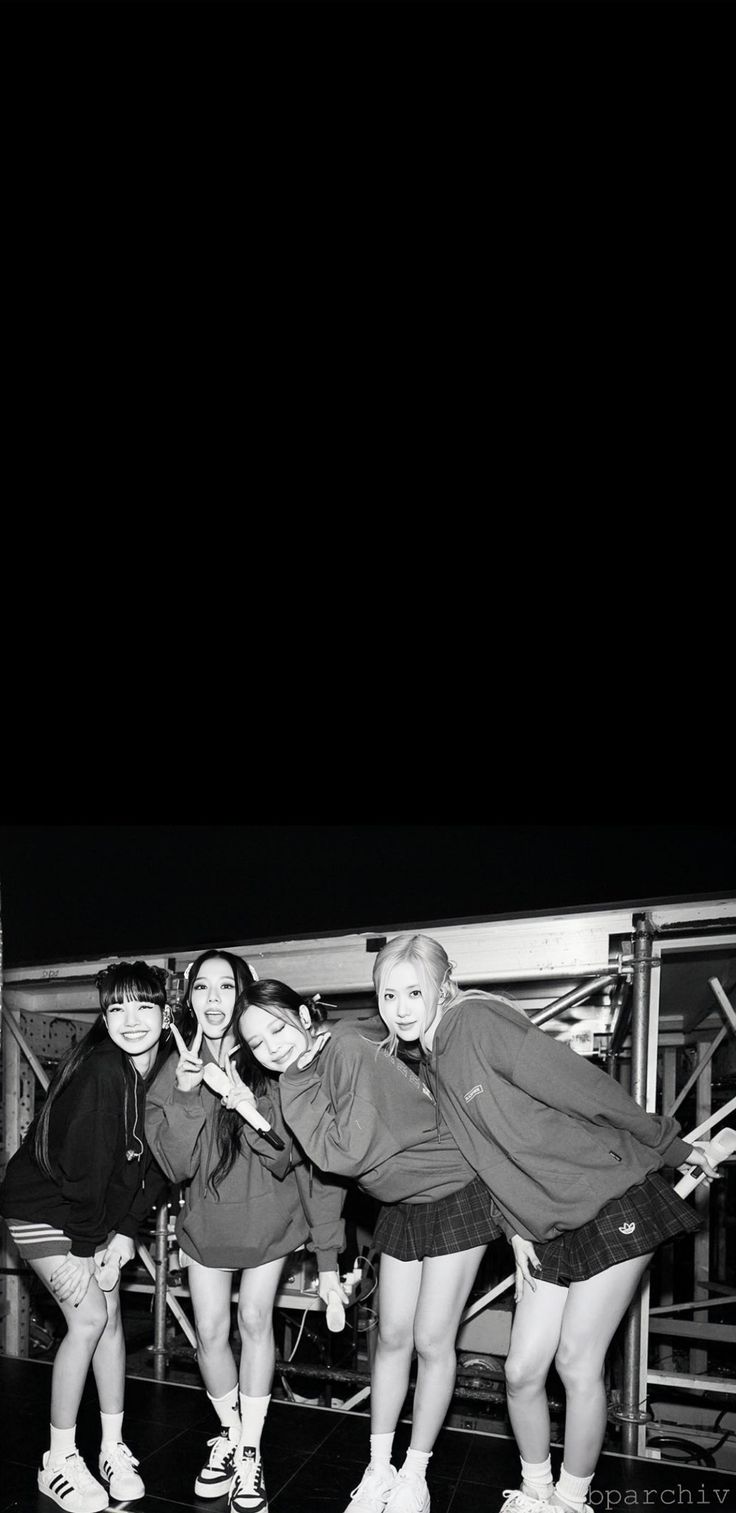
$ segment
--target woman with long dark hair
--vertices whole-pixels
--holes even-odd
[[[206,1080],[208,1066],[227,1071],[236,1042],[233,1021],[236,999],[254,986],[254,974],[246,961],[228,951],[213,947],[201,953],[191,965],[176,1038],[182,1052],[164,1067],[151,1093],[147,1111],[147,1134],[156,1157],[173,1182],[185,1184],[176,1233],[187,1264],[197,1340],[198,1364],[220,1428],[210,1443],[210,1455],[195,1480],[195,1494],[207,1498],[228,1494],[231,1513],[268,1513],[260,1447],[275,1365],[273,1308],[286,1257],[309,1239],[319,1261],[319,1294],[326,1300],[331,1290],[347,1301],[338,1273],[338,1256],[344,1245],[343,1188],[308,1171],[302,1153],[283,1123],[278,1100],[259,1069],[251,1087],[240,1082],[241,1097],[268,1122],[279,1149],[232,1108],[226,1108]],[[238,1321],[241,1343],[239,1370],[230,1345],[232,1276],[239,1272]]]
[[[120,961],[97,975],[101,1011],[89,1033],[68,1053],[55,1072],[42,1108],[8,1165],[0,1193],[0,1209],[21,1255],[58,1303],[68,1328],[52,1362],[50,1444],[37,1477],[40,1490],[70,1513],[97,1513],[108,1506],[108,1490],[91,1474],[76,1446],[77,1413],[91,1363],[99,1398],[102,1434],[98,1471],[113,1498],[128,1501],[145,1495],[135,1458],[122,1437],[126,1358],[119,1297],[120,1268],[134,1256],[137,1230],[165,1187],[165,1180],[153,1161],[144,1137],[147,1088],[168,1053],[170,1015],[166,999],[166,971],[141,961]]]

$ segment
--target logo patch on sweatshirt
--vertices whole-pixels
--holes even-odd
[[[633,1221],[619,1226],[619,1231],[623,1236],[628,1236],[634,1233],[636,1225]]]
[[[479,1084],[475,1086],[464,1095],[464,1100],[467,1104],[477,1096],[483,1092],[483,1086]]]

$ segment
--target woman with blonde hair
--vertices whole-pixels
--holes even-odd
[[[403,933],[385,944],[376,957],[373,975],[380,1013],[389,1030],[389,1049],[411,1045],[422,1082],[431,1091],[461,1151],[492,1193],[516,1259],[516,1307],[506,1368],[508,1411],[521,1456],[522,1487],[508,1492],[501,1513],[539,1513],[550,1507],[590,1513],[585,1499],[603,1443],[607,1416],[604,1369],[607,1350],[658,1244],[700,1228],[696,1216],[661,1174],[663,1166],[698,1165],[709,1179],[717,1175],[701,1146],[683,1141],[674,1118],[647,1113],[610,1076],[533,1024],[512,998],[475,989],[460,991],[448,955],[438,941],[422,934]],[[556,1484],[551,1472],[549,1410],[545,1384],[553,1360],[567,1396],[563,1464]]]

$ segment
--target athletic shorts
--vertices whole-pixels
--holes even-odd
[[[654,1172],[619,1198],[607,1203],[592,1220],[547,1242],[534,1242],[536,1253],[542,1265],[538,1272],[532,1265],[529,1272],[534,1278],[565,1287],[573,1282],[584,1281],[618,1263],[655,1250],[658,1246],[679,1235],[695,1232],[701,1228],[701,1222],[692,1207],[681,1198],[659,1172]]]
[[[403,1261],[416,1260],[459,1252],[487,1244],[503,1233],[499,1220],[499,1212],[485,1183],[477,1177],[470,1184],[456,1192],[434,1202],[400,1203],[382,1206],[372,1238],[376,1250]]]
[[[31,1261],[63,1255],[71,1251],[73,1242],[65,1232],[56,1227],[41,1222],[6,1219],[5,1222],[22,1258],[27,1261]],[[105,1239],[96,1246],[95,1255],[96,1261],[109,1244],[115,1231],[110,1231]]]
[[[45,1223],[7,1219],[6,1223],[9,1231],[23,1259],[30,1261],[62,1255],[68,1253],[72,1247],[71,1239],[60,1229]]]

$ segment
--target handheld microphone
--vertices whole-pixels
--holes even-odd
[[[243,1099],[235,1106],[241,1117],[260,1133],[267,1142],[277,1151],[282,1151],[286,1148],[284,1142],[274,1131],[257,1109],[247,1100]],[[221,1097],[232,1090],[232,1084],[225,1071],[213,1063],[206,1063],[203,1072],[203,1079],[211,1089]]]
[[[731,1128],[724,1128],[719,1130],[713,1138],[705,1147],[705,1154],[711,1166],[717,1166],[719,1162],[736,1153],[736,1130]],[[704,1180],[706,1174],[699,1167],[692,1167],[680,1179],[673,1190],[679,1195],[684,1198],[698,1185]]]

